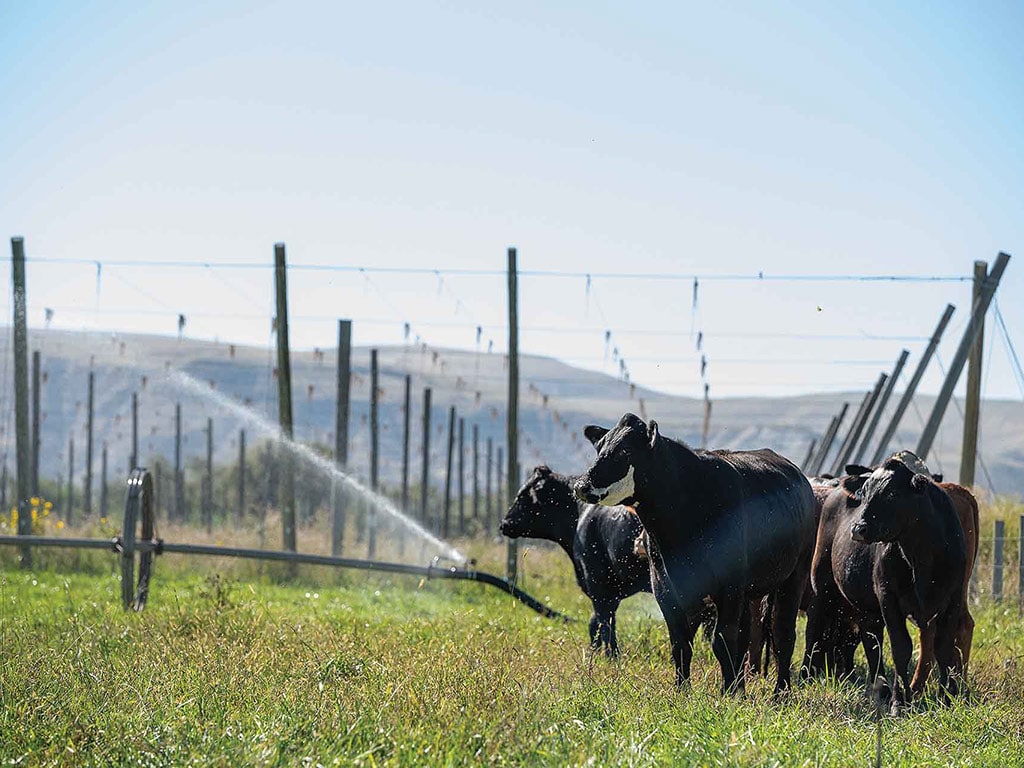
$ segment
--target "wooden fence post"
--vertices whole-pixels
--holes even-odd
[[[184,523],[185,518],[184,480],[182,458],[182,414],[181,403],[177,402],[175,406],[174,478],[173,482],[174,492],[173,518],[180,523]]]
[[[485,504],[484,508],[485,520],[484,524],[488,529],[491,525],[494,506],[492,494],[493,490],[492,482],[493,466],[493,437],[488,437],[486,444],[485,497]]]
[[[425,387],[423,395],[423,431],[421,487],[420,512],[420,522],[424,529],[428,527],[429,466],[430,452],[431,410],[431,387]]]
[[[129,463],[129,473],[139,466],[138,445],[138,393],[133,391],[131,399],[131,443]]]
[[[379,479],[379,372],[378,349],[370,349],[370,486],[375,495],[378,491]],[[367,555],[370,560],[375,557],[377,536],[378,514],[375,501],[367,501],[367,515],[368,541]]]
[[[1024,514],[1019,517],[1018,542],[1018,614],[1024,613]]]
[[[510,504],[505,497],[504,475],[503,448],[499,445],[496,451],[496,475],[497,491],[498,513],[498,524],[504,517]]]
[[[479,428],[477,424],[473,424],[472,431],[472,502],[471,507],[473,521],[479,520]]]
[[[1003,520],[994,520],[993,557],[992,590],[993,598],[996,602],[1001,602],[1003,589],[1004,548],[1005,534],[1005,524]]]
[[[108,517],[108,502],[109,498],[108,481],[108,446],[105,440],[102,446],[101,461],[100,503],[99,506],[101,517]]]
[[[245,429],[240,429],[239,436],[239,454],[238,487],[238,510],[236,514],[237,520],[241,522],[245,518],[246,490],[246,434]]]
[[[465,502],[464,465],[464,452],[465,448],[464,441],[464,429],[465,425],[464,418],[460,417],[458,421],[457,474],[458,480],[457,484],[458,502],[458,528],[460,536],[464,536],[466,531],[465,524]]]
[[[95,375],[94,371],[90,370],[88,378],[87,408],[86,446],[85,469],[84,502],[84,512],[87,517],[93,512],[92,503],[93,473],[93,448],[94,426],[94,405]]]
[[[72,435],[69,439],[68,466],[68,472],[67,511],[65,517],[67,525],[72,525],[74,513],[73,511],[74,503],[74,439]]]
[[[32,354],[32,425],[31,446],[32,460],[31,458],[32,474],[31,495],[38,498],[40,494],[39,483],[39,469],[41,438],[40,426],[41,416],[41,371],[40,350],[34,350]]]
[[[966,487],[974,486],[977,453],[978,431],[981,400],[981,386],[985,320],[984,315],[980,320],[976,337],[968,355],[968,365],[964,411],[964,420],[959,477],[958,483]],[[984,261],[974,261],[972,302],[977,302],[981,296],[988,273],[988,264]]]
[[[335,465],[338,470],[343,472],[347,471],[348,440],[350,413],[351,358],[351,320],[338,319],[338,344],[336,374],[336,386]],[[335,480],[332,484],[333,495],[332,514],[332,556],[342,556],[346,524],[348,495],[345,488],[341,482]]]
[[[275,266],[276,323],[279,422],[285,441],[290,442],[294,439],[290,347],[288,321],[288,306],[285,243],[276,243],[274,247]],[[283,549],[296,552],[296,522],[293,469],[294,459],[290,450],[286,448],[279,456],[282,470],[280,478],[280,505],[281,512]],[[292,563],[288,568],[289,575],[294,576],[297,570]]]
[[[450,534],[450,515],[455,438],[456,412],[455,406],[451,406],[449,411],[446,474],[444,494],[443,517],[440,528],[441,538],[448,539]]]
[[[208,534],[212,533],[213,503],[214,496],[213,477],[213,418],[208,416],[206,434],[207,440],[205,485],[203,503],[203,515],[207,532]]]
[[[411,426],[411,375],[406,374],[404,379],[403,414],[403,439],[401,481],[401,509],[404,515],[410,515],[409,504],[409,473]],[[404,556],[406,539],[406,531],[404,526],[399,526],[398,539],[399,554]]]
[[[17,506],[19,512],[18,535],[31,534],[31,520],[28,500],[31,494],[32,476],[32,457],[30,428],[27,311],[25,259],[23,238],[14,236],[11,240],[12,254],[13,311],[13,335],[15,408],[15,432],[17,467],[17,487],[18,491]],[[20,550],[22,568],[31,568],[32,558],[31,548],[23,546]]]

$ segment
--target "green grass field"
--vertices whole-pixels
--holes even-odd
[[[743,697],[721,697],[717,668],[706,641],[697,641],[692,687],[675,691],[664,626],[650,595],[632,597],[620,611],[620,660],[593,659],[586,648],[584,623],[561,624],[541,617],[494,590],[475,585],[307,569],[283,586],[275,568],[170,556],[159,558],[150,604],[143,614],[125,614],[118,605],[119,586],[111,554],[39,556],[39,571],[21,572],[7,551],[0,574],[0,763],[7,765],[478,765],[868,765],[875,759],[876,714],[862,685],[814,682],[776,701],[766,680],[756,679]],[[1024,626],[1014,606],[979,606],[971,673],[973,698],[945,708],[929,699],[903,718],[882,720],[884,765],[1024,765]],[[581,620],[589,616],[563,553],[530,548],[524,558],[525,588]],[[467,545],[484,562],[495,564],[503,553],[496,545]]]

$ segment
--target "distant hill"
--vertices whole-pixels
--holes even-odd
[[[213,417],[215,455],[218,462],[236,461],[242,419],[214,405],[203,392],[207,387],[241,401],[272,422],[276,422],[277,408],[274,350],[148,335],[82,333],[32,330],[29,348],[40,350],[45,381],[42,387],[42,474],[50,478],[66,472],[68,439],[73,435],[76,443],[76,474],[83,473],[88,372],[91,360],[96,379],[94,463],[99,472],[100,446],[107,441],[112,476],[126,471],[129,451],[131,393],[140,394],[140,458],[173,457],[174,402],[182,403],[185,455],[190,459],[204,455],[206,418]],[[561,471],[581,472],[593,451],[579,433],[586,423],[612,424],[627,409],[658,419],[664,434],[699,444],[703,403],[628,385],[605,374],[579,369],[547,357],[525,356],[521,359],[520,460],[524,469],[542,461]],[[472,424],[479,426],[482,463],[487,438],[503,446],[507,373],[504,355],[451,350],[425,350],[412,347],[380,348],[381,477],[384,483],[397,483],[400,476],[403,420],[402,402],[405,373],[412,374],[412,477],[419,477],[424,386],[432,387],[431,463],[433,479],[443,483],[449,405],[466,419],[467,463]],[[749,448],[769,446],[799,462],[845,399],[854,411],[863,393],[721,399],[714,402],[709,441],[711,447]],[[296,438],[333,447],[336,377],[334,351],[292,353]],[[1024,405],[1018,402],[985,401],[982,411],[981,454],[996,492],[1024,495]],[[349,456],[354,472],[366,476],[368,467],[369,351],[365,347],[353,349],[352,409]],[[951,404],[929,463],[933,469],[957,478],[962,419]],[[9,331],[3,335],[0,449],[13,472],[13,380]],[[916,410],[911,407],[891,448],[914,447],[922,424]],[[177,369],[195,378],[203,387],[182,389],[167,372]],[[926,418],[934,398],[917,397],[916,408]],[[259,430],[248,425],[248,445],[259,444]],[[979,467],[978,484],[989,484]]]

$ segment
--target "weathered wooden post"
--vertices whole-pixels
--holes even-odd
[[[870,392],[863,412],[853,426],[847,444],[841,454],[834,474],[841,475],[844,471],[845,466],[849,461],[874,408],[889,376],[883,372],[879,377],[874,387]]]
[[[67,505],[67,511],[65,516],[66,522],[69,526],[73,523],[74,511],[74,440],[73,436],[69,438],[68,459]]]
[[[472,431],[472,494],[472,517],[474,521],[479,521],[479,428],[477,424],[473,424]]]
[[[206,528],[208,534],[212,533],[213,503],[214,496],[213,479],[213,421],[212,417],[208,417],[207,421],[206,436],[207,440],[206,449],[206,470],[204,486],[203,503],[203,516]]]
[[[104,518],[108,516],[108,502],[109,498],[108,481],[108,445],[105,440],[102,446],[101,459],[100,505],[99,503],[100,515]]]
[[[335,465],[340,472],[347,472],[347,467],[350,409],[351,358],[351,320],[338,319],[338,343],[336,377]],[[344,544],[347,510],[347,494],[343,484],[336,479],[332,485],[333,493],[332,516],[332,556],[341,556]]]
[[[138,393],[133,391],[131,399],[131,442],[129,462],[129,474],[139,465],[138,440]]]
[[[407,515],[410,513],[409,506],[409,470],[411,427],[411,375],[406,374],[404,380],[403,409],[403,440],[401,478],[401,508],[403,513]],[[404,556],[406,537],[406,532],[404,527],[399,527],[398,537],[399,554]]]
[[[90,370],[88,378],[87,405],[86,447],[85,468],[84,501],[84,513],[87,517],[92,514],[93,460],[94,414],[94,401],[95,379],[94,371]]]
[[[808,466],[813,455],[817,444],[817,438],[812,438],[805,456],[800,466],[805,472],[808,470]]]
[[[159,517],[161,510],[161,505],[164,500],[164,491],[162,473],[162,461],[156,461],[154,464],[153,475],[154,473],[153,504],[154,517]]]
[[[518,329],[518,292],[517,253],[515,248],[508,248],[508,345],[509,367],[507,414],[507,456],[508,498],[512,498],[517,489],[519,474],[518,447],[519,370]],[[516,581],[517,573],[517,543],[515,539],[508,539],[506,563],[506,580],[511,583]]]
[[[882,437],[871,459],[873,465],[880,463],[886,454],[890,443],[925,371],[933,355],[955,309],[954,305],[948,304],[945,309],[935,329],[912,377],[898,404]]]
[[[239,522],[243,521],[245,517],[246,501],[246,433],[245,429],[240,429],[239,434],[239,457],[238,480],[238,510],[236,514],[236,518]]]
[[[496,472],[498,504],[498,516],[499,520],[504,517],[510,503],[504,498],[505,490],[503,483],[504,468],[503,459],[503,448],[499,445],[496,452],[497,456],[496,466],[497,472]]]
[[[371,349],[370,371],[371,375],[370,389],[370,485],[375,494],[378,489],[379,469],[379,404],[378,400],[379,386],[378,349]],[[368,548],[368,558],[372,559],[375,555],[378,518],[375,501],[370,501],[367,506]]]
[[[449,408],[446,476],[444,494],[443,519],[440,528],[440,534],[444,539],[448,539],[450,535],[450,518],[452,483],[455,439],[456,413],[455,405]]]
[[[485,527],[490,527],[492,522],[492,517],[494,508],[492,479],[493,469],[493,437],[488,436],[486,443],[486,448],[485,457],[486,461],[485,478],[485,492],[484,496],[485,502],[484,508],[485,520]]]
[[[1024,613],[1024,515],[1019,516],[1018,541],[1018,614]]]
[[[13,313],[14,337],[13,341],[15,384],[15,424],[16,430],[18,535],[28,535],[32,534],[30,508],[27,502],[31,494],[33,472],[29,426],[28,336],[27,327],[27,301],[24,244],[23,238],[14,236],[11,240],[12,254]],[[32,555],[30,547],[20,547],[22,568],[32,568]]]
[[[968,487],[974,486],[975,477],[978,430],[980,412],[982,365],[985,320],[984,315],[980,320],[975,341],[969,351],[961,458],[959,476],[959,484]],[[978,303],[988,274],[986,261],[975,261],[974,266],[972,303]]]
[[[821,474],[837,434],[849,409],[849,402],[844,402],[838,414],[834,416],[825,435],[822,439],[820,447],[815,459],[812,463],[813,467],[810,474],[815,475]]]
[[[176,402],[175,407],[175,438],[174,461],[174,517],[179,524],[185,521],[184,474],[182,458],[182,415],[181,402]]]
[[[866,457],[869,445],[872,439],[899,377],[909,355],[909,351],[903,348],[875,408],[870,422],[865,430],[862,441],[857,451],[853,455],[853,461],[858,464]]]
[[[420,522],[426,528],[428,527],[429,473],[431,416],[431,387],[425,387],[423,395],[423,431],[421,487],[420,512]]]
[[[872,393],[868,391],[864,395],[848,431],[840,446],[833,463],[829,468],[832,474],[841,474],[843,461],[852,437],[865,416],[869,401]]]
[[[936,398],[935,404],[923,431],[915,452],[922,460],[926,461],[949,401],[977,335],[1010,258],[1008,254],[1000,252],[991,271],[985,280],[978,300],[974,304],[969,322],[949,368],[946,378]]]
[[[40,428],[41,418],[41,371],[40,350],[34,350],[32,356],[32,405],[31,464],[32,470],[31,495],[38,498],[40,494],[39,486],[41,434]],[[0,504],[0,510],[6,507]]]
[[[465,422],[463,416],[458,419],[457,475],[458,479],[457,485],[458,503],[458,528],[460,536],[464,536],[466,532],[465,521],[465,500],[464,455],[465,447],[464,440],[465,436],[464,432]]]
[[[275,261],[276,322],[279,422],[285,441],[289,443],[294,439],[287,295],[286,255],[284,243],[276,243],[274,247]],[[291,451],[287,448],[281,453],[280,500],[283,546],[286,551],[296,552],[296,530],[293,459]],[[292,563],[288,568],[291,575],[297,571]]]
[[[997,602],[1001,602],[1003,589],[1004,548],[1005,538],[1005,524],[1003,520],[994,520],[993,553],[992,592],[993,599]]]

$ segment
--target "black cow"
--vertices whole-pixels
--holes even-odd
[[[692,633],[687,616],[696,613],[707,596],[718,611],[712,647],[723,673],[723,691],[743,688],[742,658],[746,651],[750,622],[749,601],[773,594],[772,632],[778,672],[776,691],[789,687],[797,611],[809,568],[814,532],[814,498],[807,480],[795,465],[772,451],[698,451],[660,435],[654,420],[648,426],[634,414],[625,414],[612,430],[590,425],[583,432],[598,449],[598,458],[576,485],[576,495],[586,502],[606,504],[631,503],[647,531],[653,588],[668,627],[678,685],[688,678],[692,649]]]
[[[500,526],[501,533],[511,538],[530,537],[553,541],[564,549],[572,561],[578,585],[593,603],[593,614],[589,625],[591,645],[594,650],[604,650],[608,656],[617,656],[616,611],[621,601],[637,593],[651,591],[651,580],[647,557],[637,552],[635,542],[643,530],[639,520],[626,506],[604,507],[580,503],[573,494],[571,478],[556,473],[544,465],[535,468],[516,496]]]
[[[883,673],[882,650],[884,627],[889,636],[898,679],[891,706],[897,713],[909,698],[912,643],[906,624],[908,615],[919,627],[928,627],[934,638],[934,653],[939,665],[940,686],[944,695],[956,694],[964,663],[955,645],[961,628],[967,553],[964,535],[957,511],[947,494],[927,476],[913,473],[903,462],[892,458],[868,475],[847,476],[825,502],[819,527],[812,571],[816,610],[809,614],[808,636],[822,637],[835,628],[858,631],[868,659],[870,680]]]

